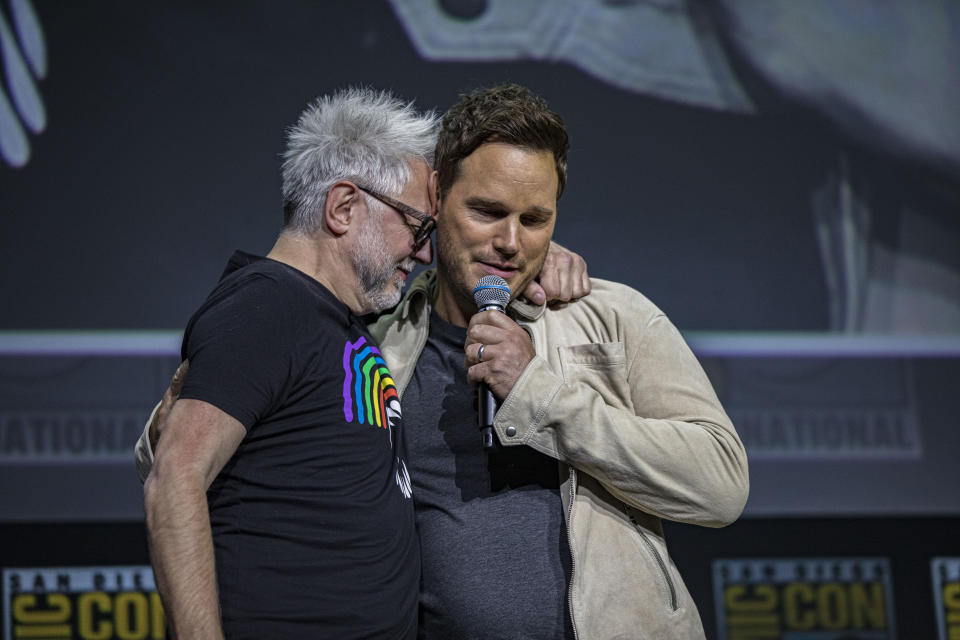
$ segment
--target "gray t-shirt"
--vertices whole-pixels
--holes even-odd
[[[475,391],[466,378],[463,346],[467,330],[447,323],[432,313],[428,340],[403,399],[408,455],[422,558],[419,635],[420,639],[544,639],[573,638],[566,593],[571,567],[556,461],[525,446],[499,448],[491,455],[483,451],[478,428]]]

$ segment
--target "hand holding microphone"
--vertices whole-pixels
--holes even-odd
[[[493,447],[493,421],[497,408],[497,399],[503,400],[510,392],[523,371],[535,354],[530,338],[525,331],[504,313],[510,298],[510,292],[505,279],[491,275],[480,278],[474,291],[474,297],[479,311],[470,320],[465,348],[465,362],[468,380],[478,383],[479,421],[484,448],[488,449]]]

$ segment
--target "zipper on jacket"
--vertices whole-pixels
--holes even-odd
[[[571,573],[570,582],[568,586],[568,607],[575,640],[579,637],[576,625],[572,601],[573,595],[574,576],[576,569],[575,544],[574,544],[572,520],[574,503],[576,492],[576,472],[574,468],[570,466],[570,481],[569,504],[567,519],[567,534],[571,560]]]
[[[624,507],[624,510],[637,532],[656,561],[669,592],[669,604],[672,611],[676,611],[678,607],[676,591],[675,587],[664,560],[642,527],[637,521],[633,513],[628,508]]]

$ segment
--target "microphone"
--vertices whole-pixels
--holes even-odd
[[[479,279],[473,291],[475,301],[479,312],[490,310],[505,312],[506,306],[510,299],[510,290],[505,279],[495,275],[487,275]],[[481,432],[481,438],[484,449],[488,451],[494,448],[493,435],[493,426],[494,418],[497,408],[495,399],[487,384],[481,381],[478,391],[478,426]]]

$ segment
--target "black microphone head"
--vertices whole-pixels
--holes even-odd
[[[507,282],[501,277],[494,275],[487,275],[479,279],[473,292],[475,301],[479,310],[484,310],[490,308],[496,308],[503,312],[509,302],[511,293]]]

